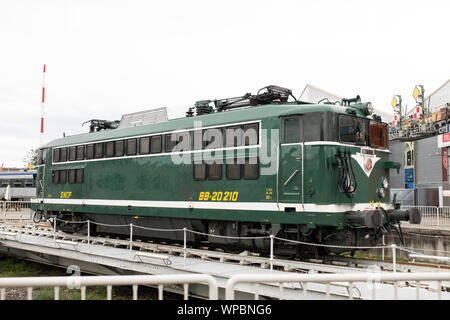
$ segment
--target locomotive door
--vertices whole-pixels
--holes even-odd
[[[303,143],[295,143],[297,144],[281,145],[280,150],[280,155],[279,178],[278,184],[279,192],[279,198],[280,202],[285,202],[302,203],[302,169]]]

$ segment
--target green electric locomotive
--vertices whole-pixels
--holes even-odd
[[[183,232],[165,232],[157,229],[190,229],[187,240],[190,244],[235,249],[247,249],[268,252],[270,243],[267,235],[325,246],[299,245],[293,242],[276,241],[275,250],[281,253],[309,254],[321,251],[338,253],[349,250],[347,246],[373,246],[379,243],[381,236],[403,221],[420,224],[421,214],[417,209],[400,210],[398,205],[389,201],[389,170],[400,168],[400,164],[388,160],[388,128],[374,112],[371,103],[362,103],[359,97],[333,102],[324,100],[314,104],[296,100],[289,89],[269,85],[256,93],[228,99],[199,101],[186,113],[186,117],[146,125],[118,127],[118,122],[91,121],[91,132],[57,139],[40,148],[37,182],[37,196],[32,205],[38,217],[52,220],[57,229],[67,232],[86,232],[86,224],[69,222],[92,221],[90,233],[128,235],[130,231],[129,224],[141,227],[133,229],[133,237],[183,241]]]

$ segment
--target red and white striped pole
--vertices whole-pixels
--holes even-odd
[[[45,78],[46,66],[44,63],[43,68],[42,89],[42,93],[41,110],[41,117],[40,136],[40,146],[44,145],[43,144],[44,132],[44,113],[45,95]]]

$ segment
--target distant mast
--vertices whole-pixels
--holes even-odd
[[[40,135],[40,144],[38,145],[42,146],[44,141],[43,142],[44,134],[44,113],[45,95],[45,78],[46,66],[44,63],[43,68],[42,89],[42,93],[41,110],[41,116]]]

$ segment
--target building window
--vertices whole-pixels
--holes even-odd
[[[115,157],[119,157],[124,155],[124,140],[118,140],[120,141],[115,141]]]
[[[247,158],[245,161],[244,167],[243,174],[244,179],[253,180],[258,179],[259,177],[259,166],[258,159],[256,158]]]
[[[77,146],[76,156],[76,160],[84,160],[84,156],[85,146],[83,145],[79,146]]]
[[[162,152],[162,137],[160,136],[152,136],[151,139],[151,153],[158,153]]]
[[[142,137],[144,138],[140,138],[139,147],[139,154],[149,154],[150,152],[150,137]]]
[[[94,157],[94,145],[92,144],[90,144],[86,146],[86,159],[93,159]]]
[[[110,141],[105,143],[105,157],[113,157],[114,155],[114,141]]]
[[[68,183],[70,184],[74,184],[76,181],[76,170],[74,169],[69,169],[68,172]]]
[[[76,148],[74,145],[73,147],[69,147],[69,161],[75,161],[76,159]]]
[[[195,164],[194,165],[194,180],[205,180],[206,178],[206,164],[204,163],[197,164],[199,163]]]
[[[127,140],[126,149],[126,155],[128,156],[132,155],[136,155],[137,149],[137,139],[129,139]]]

